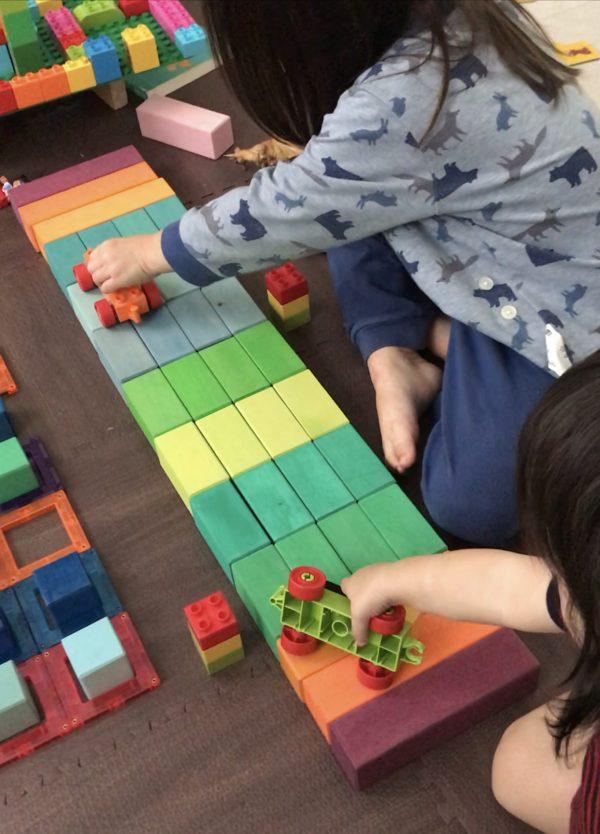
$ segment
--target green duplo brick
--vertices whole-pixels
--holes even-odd
[[[235,337],[271,384],[278,382],[302,370],[307,367],[270,322],[265,321],[238,333]]]
[[[284,537],[312,523],[313,519],[304,505],[271,460],[259,466],[243,473],[235,478],[235,483],[257,517],[274,541]]]
[[[310,442],[275,458],[275,463],[304,503],[314,518],[318,520],[354,502],[353,497],[316,447]]]
[[[172,388],[160,369],[157,368],[123,383],[123,391],[125,399],[134,417],[149,441],[153,446],[155,438],[190,421],[190,415]]]
[[[315,439],[314,443],[352,494],[356,501],[380,489],[389,484],[395,483],[394,478],[384,465],[351,425],[345,425]]]
[[[234,563],[232,571],[236,590],[274,653],[277,657],[276,642],[281,632],[280,611],[269,602],[271,594],[282,584],[287,584],[289,569],[277,551],[272,545]]]
[[[21,445],[15,436],[0,442],[0,504],[38,488],[38,481]]]
[[[200,355],[230,397],[232,401],[241,399],[268,387],[268,382],[261,372],[238,342],[232,337],[200,351]]]
[[[230,580],[232,579],[232,566],[235,561],[269,544],[269,538],[230,480],[192,496],[189,504],[196,525]]]
[[[440,552],[446,549],[445,544],[417,509],[397,485],[391,485],[361,500],[359,505],[382,535],[398,558],[409,556]]]
[[[276,542],[275,546],[289,569],[302,566],[316,567],[323,571],[329,581],[340,585],[342,579],[348,576],[350,572],[315,523],[296,532],[289,536]]]
[[[37,30],[28,9],[18,9],[13,8],[8,13],[4,13],[3,24],[10,54],[16,71],[21,75],[30,72],[36,72],[44,66],[44,60],[37,36]]]
[[[162,371],[179,398],[185,406],[193,420],[198,420],[230,404],[230,399],[201,357],[196,352],[161,367]]]
[[[391,562],[396,560],[394,553],[363,511],[356,503],[334,514],[329,516],[318,523],[322,531],[349,570],[353,572],[364,566],[381,562]]]

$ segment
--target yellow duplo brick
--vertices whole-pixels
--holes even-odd
[[[194,424],[190,422],[155,438],[155,448],[162,466],[181,498],[189,509],[191,496],[226,480],[228,476],[208,444]]]
[[[149,28],[144,24],[140,24],[135,27],[129,27],[122,30],[121,36],[127,51],[132,69],[135,74],[159,66],[159,60],[155,38]]]
[[[295,316],[310,309],[309,302],[309,298],[308,294],[302,296],[295,300],[283,305],[279,303],[271,293],[267,289],[268,300],[272,308],[282,320]]]
[[[199,649],[200,655],[205,663],[210,663],[216,661],[237,649],[243,649],[241,637],[238,633],[232,637],[206,650]],[[195,641],[197,646],[199,644]]]
[[[66,73],[70,91],[73,93],[85,89],[96,86],[96,81],[92,65],[87,57],[83,56],[75,59],[66,61],[63,66]]]
[[[232,478],[269,460],[269,454],[245,421],[235,406],[231,405],[197,421],[196,424],[229,474]]]
[[[62,5],[62,0],[36,0],[36,2],[40,15],[43,16],[50,10],[54,10],[60,8]]]
[[[308,369],[273,385],[277,392],[312,440],[349,422],[346,417],[316,378]]]
[[[310,441],[309,437],[273,388],[269,388],[236,402],[236,406],[246,421],[267,450],[271,457],[275,457]]]

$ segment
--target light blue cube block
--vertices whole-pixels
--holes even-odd
[[[144,209],[139,209],[114,218],[112,222],[121,236],[129,236],[139,234],[150,234],[156,232],[158,228],[149,216]]]
[[[205,297],[199,289],[195,290],[168,302],[167,306],[173,316],[196,350],[204,348],[230,337],[231,333]]]
[[[0,80],[8,81],[15,76],[15,72],[14,67],[6,44],[2,44],[0,47]]]
[[[75,283],[67,287],[67,293],[74,312],[83,328],[90,339],[92,338],[92,333],[102,327],[93,304],[104,297],[100,290],[96,289],[85,292]]]
[[[134,324],[134,327],[158,366],[161,366],[194,352],[194,347],[188,339],[166,306],[163,306],[151,312],[142,317],[140,324]]]
[[[130,322],[123,322],[111,328],[101,328],[93,332],[92,340],[101,359],[112,379],[120,383],[156,368],[156,363],[148,349]]]
[[[159,289],[165,301],[167,301],[192,292],[197,289],[194,285],[186,281],[174,272],[167,272],[155,278],[155,282]]]
[[[79,232],[79,236],[86,249],[91,249],[108,239],[120,236],[115,226],[110,220],[103,223],[92,226]]]
[[[0,665],[0,743],[5,740],[32,727],[40,721],[40,717],[28,687],[19,672],[14,661],[8,661]]]
[[[215,282],[206,287],[202,291],[232,334],[248,328],[265,320],[265,316],[246,291],[235,277],[230,277]]]
[[[87,698],[94,699],[125,682],[133,678],[134,674],[124,649],[109,619],[106,617],[64,638],[61,642],[73,670]]]

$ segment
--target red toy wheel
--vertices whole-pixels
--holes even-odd
[[[86,292],[92,290],[95,286],[92,276],[85,264],[81,263],[74,266],[72,271],[78,285],[82,291]]]
[[[141,284],[141,288],[145,295],[150,309],[151,310],[157,309],[163,305],[164,301],[156,284],[152,281]]]
[[[291,595],[298,599],[306,601],[317,601],[322,597],[326,584],[326,577],[324,573],[317,568],[305,566],[300,566],[293,569],[290,573],[288,584],[288,589]]]
[[[117,318],[113,307],[107,299],[102,299],[95,302],[94,306],[100,322],[103,326],[108,328],[114,326],[117,322]]]
[[[369,629],[378,634],[385,635],[391,635],[401,632],[404,625],[406,613],[403,605],[395,605],[390,608],[381,614],[371,618],[369,624]]]
[[[284,626],[281,635],[281,647],[289,654],[297,656],[302,656],[307,655],[315,651],[318,647],[319,642],[316,638],[298,631],[288,626]]]
[[[373,690],[382,690],[388,688],[391,684],[394,677],[394,673],[365,659],[359,659],[357,670],[357,678],[362,685]]]

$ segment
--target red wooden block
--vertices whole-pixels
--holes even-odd
[[[423,673],[334,721],[330,728],[332,753],[352,786],[361,789],[372,785],[404,765],[533,691],[537,684],[539,665],[536,659],[511,630],[502,629],[445,660]]]
[[[240,633],[237,621],[224,596],[221,592],[216,592],[185,607],[184,612],[193,634],[202,650],[208,649]]]
[[[306,279],[292,263],[288,262],[279,267],[270,270],[266,273],[265,278],[266,288],[280,304],[284,305],[303,296],[308,294],[308,285]]]
[[[149,4],[148,0],[119,0],[118,4],[122,12],[128,17],[145,13],[149,11]]]
[[[11,84],[7,81],[0,80],[0,114],[11,112],[17,109],[17,104]]]

